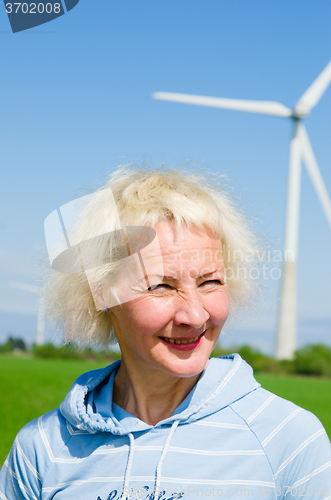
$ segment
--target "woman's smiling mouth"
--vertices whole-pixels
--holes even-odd
[[[168,345],[174,348],[176,348],[182,350],[190,350],[195,348],[199,346],[201,342],[202,338],[205,333],[205,331],[199,335],[195,337],[191,338],[179,338],[159,337],[159,338]]]

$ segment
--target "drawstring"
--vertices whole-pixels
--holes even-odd
[[[157,500],[160,492],[161,474],[162,465],[169,448],[170,442],[177,427],[180,421],[181,420],[177,420],[173,422],[173,423],[165,443],[159,460],[157,465],[156,472],[156,477],[153,498],[155,500]],[[128,460],[125,475],[123,489],[121,497],[121,500],[126,500],[129,496],[129,485],[130,475],[132,466],[134,451],[134,438],[132,433],[128,433],[129,440],[130,440]]]
[[[130,475],[133,460],[134,448],[134,438],[132,433],[128,433],[129,441],[130,439],[129,451],[128,460],[126,469],[124,482],[123,489],[121,497],[121,499],[127,499],[129,491],[128,490]]]
[[[166,441],[163,448],[156,470],[156,478],[154,492],[153,497],[152,495],[153,500],[157,500],[158,497],[160,492],[161,474],[161,469],[167,452],[169,448],[170,442],[177,427],[180,421],[181,420],[175,420],[171,428]]]

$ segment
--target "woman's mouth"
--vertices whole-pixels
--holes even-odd
[[[160,337],[160,339],[170,347],[181,350],[191,350],[196,348],[200,345],[202,338],[205,333],[205,331],[199,335],[195,337],[187,339],[181,338],[180,339],[165,337]]]

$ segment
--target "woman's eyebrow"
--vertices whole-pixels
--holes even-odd
[[[146,274],[146,275],[148,279],[149,280],[157,281],[161,282],[162,280],[167,279],[164,276],[160,275],[155,275],[147,273]],[[139,279],[138,284],[145,283],[146,279],[145,279],[146,277],[142,277],[144,278]],[[169,279],[171,279],[170,277]]]
[[[217,269],[210,272],[202,274],[202,275],[197,277],[200,279],[202,279],[210,277],[219,273],[221,274],[225,274],[224,273],[221,269]],[[176,281],[178,280],[177,277],[169,276],[164,276],[162,277],[157,277],[161,280],[159,281],[166,281],[164,280],[171,281]]]
[[[215,270],[205,274],[201,275],[201,278],[207,278],[218,273],[219,272],[223,272],[219,269],[217,269]]]

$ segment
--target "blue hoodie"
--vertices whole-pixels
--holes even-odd
[[[59,409],[50,412],[26,425],[19,433],[0,474],[0,500],[24,499],[63,500],[114,500],[132,498],[143,500],[170,500],[182,498],[219,497],[263,498],[274,499],[300,497],[323,500],[331,499],[331,447],[323,426],[313,414],[262,389],[253,377],[252,370],[238,354],[211,359],[195,387],[171,416],[154,426],[148,425],[111,402],[113,383],[120,361],[100,370],[88,372],[77,379]]]

